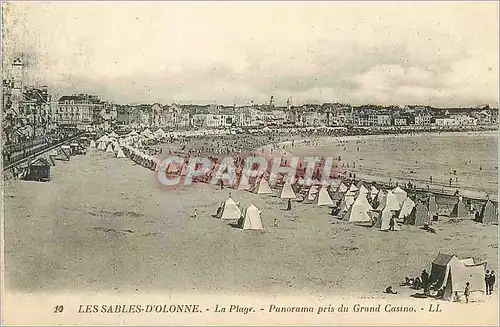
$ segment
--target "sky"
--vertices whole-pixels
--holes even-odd
[[[91,93],[117,103],[178,103],[231,104],[268,103],[272,94],[277,105],[284,105],[289,97],[293,104],[332,102],[392,105],[419,104],[443,107],[489,105],[497,107],[499,99],[499,2],[358,2],[142,2],[8,2],[3,9],[4,26],[3,33],[4,67],[8,70],[10,61],[19,53],[25,54],[30,84],[49,86],[49,92],[56,94]]]

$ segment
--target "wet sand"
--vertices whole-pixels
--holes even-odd
[[[70,162],[58,161],[49,184],[10,180],[5,182],[5,243],[6,287],[8,291],[35,292],[72,290],[77,291],[144,292],[155,291],[178,292],[220,292],[239,294],[265,293],[271,296],[275,294],[358,294],[378,296],[389,284],[400,292],[397,296],[407,297],[415,292],[398,286],[405,276],[415,277],[425,268],[429,270],[431,262],[439,252],[454,253],[460,258],[473,257],[477,260],[488,260],[488,267],[497,267],[497,226],[487,226],[468,220],[453,222],[444,217],[435,227],[438,234],[427,233],[416,227],[403,226],[401,232],[381,232],[376,229],[351,225],[331,218],[329,208],[294,202],[292,212],[284,211],[286,202],[275,197],[255,195],[245,191],[221,190],[212,185],[200,184],[167,189],[160,187],[153,172],[137,165],[127,158],[116,159],[112,153],[98,152],[94,148],[85,156],[73,156]],[[212,218],[219,203],[228,197],[229,192],[244,208],[253,202],[261,211],[265,232],[248,232],[233,228],[227,222]],[[199,210],[197,218],[189,218],[195,209]],[[280,227],[270,227],[276,217]]]

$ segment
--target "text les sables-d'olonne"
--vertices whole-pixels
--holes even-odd
[[[202,309],[199,304],[184,304],[180,305],[172,304],[132,304],[126,305],[120,304],[106,305],[88,304],[86,305],[79,305],[78,313],[95,314],[99,313],[104,314],[120,314],[157,313],[185,314],[206,312],[247,314],[259,312],[264,313],[311,313],[315,314],[338,313],[345,313],[349,312],[356,313],[375,313],[379,312],[392,313],[414,313],[419,311],[434,312],[442,312],[438,304],[434,305],[430,304],[428,308],[416,308],[411,306],[387,304],[383,305],[379,304],[369,306],[358,304],[350,306],[342,304],[338,305],[310,306],[279,306],[271,303],[268,307],[256,308],[249,306],[231,304],[227,305],[216,304],[214,309]]]

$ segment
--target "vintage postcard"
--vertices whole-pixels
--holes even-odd
[[[285,2],[7,1],[2,3],[2,108],[1,325],[498,325],[498,131],[499,97],[499,2]]]

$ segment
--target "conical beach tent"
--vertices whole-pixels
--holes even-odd
[[[355,192],[359,190],[358,189],[356,186],[357,185],[351,184],[348,190],[351,192]]]
[[[91,140],[90,143],[90,148],[96,148],[96,142],[93,140]]]
[[[348,222],[357,223],[366,223],[371,222],[370,212],[372,208],[367,199],[366,196],[358,196],[353,203],[349,208],[346,214],[344,215],[343,220]]]
[[[410,215],[415,205],[415,202],[409,197],[407,197],[403,202],[398,218],[400,219],[404,219],[406,217]]]
[[[461,196],[459,196],[457,203],[456,203],[451,212],[450,215],[451,218],[463,218],[467,215],[465,205]]]
[[[118,149],[117,158],[125,158],[126,156],[122,149],[120,147],[119,151]]]
[[[365,194],[365,195],[369,193],[368,189],[362,184],[361,185],[359,188],[359,194]]]
[[[106,151],[107,152],[114,152],[113,148],[111,143],[107,146]]]
[[[406,198],[407,196],[407,192],[403,190],[403,189],[398,186],[392,190],[392,192],[396,197],[400,207],[402,206],[403,202]]]
[[[259,194],[271,194],[273,193],[270,187],[268,182],[265,178],[261,178],[259,182],[255,184],[253,189],[252,192],[252,193]]]
[[[313,203],[322,206],[333,206],[333,202],[327,190],[327,187],[323,186],[319,191],[314,200]]]
[[[306,196],[304,200],[305,203],[313,203],[319,191],[319,186],[314,185],[310,187]]]
[[[283,187],[280,191],[279,193],[279,197],[282,199],[296,199],[296,197],[295,193],[292,188],[291,184],[287,182],[288,183],[285,183]]]
[[[431,223],[431,217],[427,208],[422,202],[418,201],[417,201],[416,205],[413,208],[411,212],[405,219],[404,223],[406,224],[418,226],[424,226],[426,222],[427,223]]]
[[[255,205],[251,204],[245,211],[245,214],[243,219],[242,228],[244,230],[263,230],[263,227],[261,217],[261,212]]]
[[[434,194],[430,194],[429,197],[428,204],[429,214],[432,218],[438,212],[437,210],[436,199]]]
[[[348,191],[348,187],[342,182],[341,182],[337,190],[337,192],[344,193]]]
[[[496,207],[491,200],[488,200],[484,206],[482,208],[479,218],[479,222],[481,222],[485,224],[498,224],[498,212]]]
[[[232,198],[228,198],[222,205],[223,206],[218,209],[217,218],[224,219],[239,219],[241,216],[241,211],[237,204],[236,204]]]

